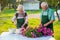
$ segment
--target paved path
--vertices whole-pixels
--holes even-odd
[[[29,13],[28,18],[40,18],[40,14],[30,14]]]
[[[40,14],[28,14],[28,18],[40,18]],[[55,19],[58,20],[56,13],[53,15],[55,15]]]

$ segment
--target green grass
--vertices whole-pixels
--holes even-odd
[[[12,8],[11,10],[5,10],[0,13],[0,34],[3,32],[8,31],[9,28],[16,28],[16,25],[15,27],[11,21],[12,18],[15,12]],[[56,39],[56,40],[60,40],[60,22],[59,21],[55,21],[54,24],[54,35]],[[34,18],[32,18],[28,20],[29,22],[28,21],[29,26],[34,28],[38,26],[40,23],[40,19]],[[32,13],[35,14],[35,11],[26,11],[30,14]],[[39,11],[36,11],[36,13],[39,13]]]
[[[2,11],[2,13],[6,14],[10,14],[15,13],[17,12],[12,9],[6,9]],[[29,14],[33,14],[40,13],[41,12],[41,8],[40,10],[24,10]]]

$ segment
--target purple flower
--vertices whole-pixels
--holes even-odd
[[[47,32],[47,28],[45,27],[42,28],[43,31],[42,31],[45,35]]]
[[[48,27],[47,29],[47,33],[51,33],[51,31]]]
[[[21,31],[24,31],[24,28],[22,28]]]
[[[47,34],[48,36],[52,36],[53,33],[50,28],[47,28]]]
[[[22,35],[25,35],[25,29],[23,28],[22,27],[20,31]]]
[[[43,27],[43,25],[41,23],[38,28],[39,29]]]
[[[41,29],[36,30],[38,31],[39,34],[42,30],[43,29]]]

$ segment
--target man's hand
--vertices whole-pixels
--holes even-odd
[[[54,20],[49,21],[48,23],[44,24],[45,27],[54,22]]]
[[[47,27],[48,25],[49,24],[44,24],[44,27]]]

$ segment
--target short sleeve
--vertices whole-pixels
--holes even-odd
[[[12,19],[12,21],[13,23],[16,19],[16,14],[15,14]]]
[[[51,11],[51,16],[50,14],[51,19],[50,17],[51,20],[55,20],[55,18],[54,11]]]
[[[40,19],[42,19],[42,14],[40,14]]]

